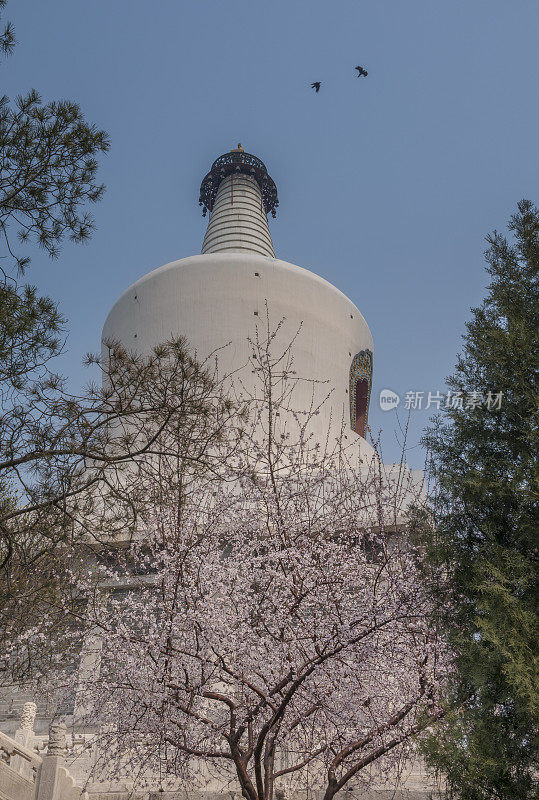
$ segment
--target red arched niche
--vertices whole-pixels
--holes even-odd
[[[364,378],[357,381],[355,385],[355,395],[354,399],[355,407],[355,424],[354,428],[356,433],[363,437],[365,436],[365,432],[367,420],[368,401],[369,389],[369,382]]]
[[[363,350],[356,354],[352,361],[350,369],[349,391],[350,405],[350,426],[357,434],[364,438],[367,429],[369,405],[372,381],[372,375],[373,359],[371,350]]]

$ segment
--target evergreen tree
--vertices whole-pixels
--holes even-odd
[[[464,337],[464,350],[448,383],[452,405],[427,433],[425,440],[432,453],[437,495],[426,526],[427,562],[442,604],[438,622],[447,629],[456,653],[455,676],[447,699],[448,713],[444,723],[430,738],[425,750],[428,762],[446,776],[450,797],[462,800],[524,800],[535,797],[534,778],[537,774],[536,745],[538,701],[537,648],[537,387],[539,340],[539,210],[528,201],[521,201],[508,226],[514,237],[510,242],[496,231],[488,237],[487,270],[492,280],[482,307],[474,309]]]
[[[14,47],[16,42],[13,25],[9,21],[3,25],[3,30],[0,30],[0,53],[6,55],[10,55]],[[0,12],[7,5],[7,0],[0,0]]]
[[[19,253],[15,242],[35,241],[50,257],[56,257],[66,236],[77,242],[87,239],[94,227],[86,205],[100,199],[105,188],[96,181],[97,156],[109,149],[108,135],[86,121],[78,105],[68,101],[43,103],[34,89],[10,103],[7,97],[0,98],[0,652],[15,632],[33,626],[40,613],[39,602],[48,598],[55,585],[49,578],[49,567],[56,557],[56,549],[69,532],[67,515],[45,519],[45,512],[74,489],[66,480],[66,468],[56,453],[63,444],[63,453],[84,449],[87,440],[81,435],[67,447],[62,431],[75,417],[73,400],[66,395],[61,378],[50,371],[53,360],[62,350],[65,323],[53,299],[41,296],[35,287],[18,282],[29,261],[28,253]],[[0,25],[0,57],[11,56],[16,43],[14,26],[9,22]],[[39,519],[27,514],[27,508],[44,509]],[[87,395],[81,401],[86,409],[91,399]],[[7,2],[0,0],[0,16]]]

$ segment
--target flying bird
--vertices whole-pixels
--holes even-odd
[[[366,77],[368,74],[367,70],[360,66],[356,66],[355,68],[358,72],[357,78],[364,76]]]
[[[316,93],[318,93],[320,89],[321,83],[320,81],[316,81],[311,84],[311,88],[314,88]]]

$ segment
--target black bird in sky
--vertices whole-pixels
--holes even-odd
[[[360,66],[356,66],[355,68],[358,72],[357,78],[364,76],[366,77],[368,74],[367,70]]]
[[[316,92],[317,93],[318,93],[320,89],[321,83],[320,81],[316,81],[311,84],[311,88],[314,88]]]

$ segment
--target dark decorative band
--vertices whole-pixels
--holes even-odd
[[[225,177],[235,174],[244,174],[252,176],[258,184],[261,190],[263,203],[266,215],[271,212],[274,218],[276,214],[276,210],[279,204],[276,185],[269,175],[263,162],[255,156],[242,151],[232,151],[219,157],[212,165],[210,172],[204,177],[200,189],[199,205],[203,207],[203,215],[212,210],[220,183]]]

